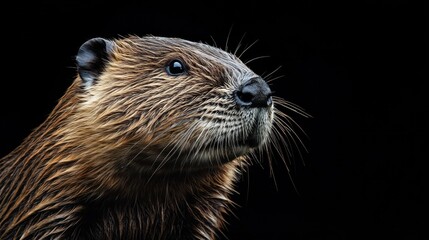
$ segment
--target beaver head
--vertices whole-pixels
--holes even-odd
[[[97,150],[106,159],[110,159],[109,154],[114,157],[120,166],[125,166],[147,171],[152,167],[157,168],[159,172],[211,167],[233,160],[266,143],[271,129],[273,118],[273,106],[270,88],[265,81],[251,70],[239,59],[234,55],[208,45],[175,38],[151,37],[131,37],[114,41],[97,38],[88,41],[82,45],[76,58],[81,85],[79,112],[70,123],[75,131],[72,135],[80,138],[91,151]]]

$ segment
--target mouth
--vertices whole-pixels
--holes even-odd
[[[267,114],[265,112],[259,111],[256,114],[256,115],[255,119],[252,125],[251,125],[249,133],[244,141],[245,145],[251,148],[257,148],[262,146],[265,142],[268,135],[269,129],[269,127],[267,127],[268,122],[266,118]]]
[[[260,130],[258,125],[259,125],[258,121],[257,119],[253,125],[252,124],[251,130],[245,139],[244,142],[245,145],[251,148],[256,148],[262,145],[262,140]]]

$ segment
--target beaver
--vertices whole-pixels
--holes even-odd
[[[247,67],[237,56],[214,46],[184,39],[152,36],[128,36],[116,39],[94,38],[82,44],[76,55],[76,78],[44,122],[30,133],[17,148],[0,160],[0,239],[215,239],[225,227],[224,218],[234,204],[230,197],[234,190],[234,185],[244,166],[249,163],[248,155],[261,148],[266,148],[286,125],[284,120],[278,120],[278,129],[273,126],[283,113],[277,114],[274,101],[281,102],[280,98],[274,97],[266,81]]]

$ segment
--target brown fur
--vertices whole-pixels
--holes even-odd
[[[46,121],[29,135],[21,145],[0,161],[0,239],[214,239],[224,225],[223,217],[233,203],[229,199],[241,165],[247,164],[243,156],[252,149],[248,148],[227,149],[238,144],[239,133],[231,134],[226,120],[240,126],[239,130],[245,133],[248,124],[245,118],[246,114],[235,108],[232,100],[228,97],[236,87],[248,78],[256,75],[234,56],[214,47],[178,39],[150,37],[129,37],[115,41],[115,49],[109,57],[104,70],[92,87],[82,86],[82,79],[78,76],[61,99]],[[176,58],[183,59],[189,67],[189,75],[172,77],[165,74],[165,61]],[[207,147],[213,148],[207,162],[191,157],[204,152]],[[266,114],[266,134],[268,134],[273,116],[273,109],[269,108]]]

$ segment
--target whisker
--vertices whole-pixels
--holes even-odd
[[[292,125],[296,126],[300,131],[303,134],[308,138],[308,135],[306,133],[294,119],[287,115],[281,112],[277,112],[278,116],[281,116],[277,119],[284,122],[283,119],[285,120]],[[295,135],[300,139],[297,133],[290,127],[289,128],[294,134]],[[284,125],[288,126],[287,124]],[[304,147],[304,144],[303,145]]]
[[[233,54],[236,55],[237,55],[237,53],[242,45],[242,42],[246,34],[247,33],[244,33],[239,42]]]
[[[307,153],[308,151],[305,145],[299,136],[283,119],[279,118],[276,119],[277,127],[278,125],[280,129],[284,129],[283,130],[286,135],[286,136],[290,136],[286,139],[290,139],[295,147],[299,155],[301,160],[303,160],[303,156],[301,150],[301,146]],[[296,138],[298,141],[298,142],[295,140]],[[287,121],[290,123],[287,119],[286,121]]]
[[[299,192],[297,187],[293,179],[290,171],[288,171],[288,175],[294,189],[297,194],[299,195]]]
[[[294,156],[289,146],[291,145],[290,141],[289,140],[287,132],[280,127],[282,126],[278,126],[277,119],[275,119],[274,122],[272,129],[272,134],[273,138],[272,145],[278,153],[281,158],[284,159],[288,159]],[[287,157],[285,157],[284,152],[282,146],[285,147]]]
[[[289,166],[290,162],[290,159],[293,159],[293,155],[291,155],[289,159],[289,164],[286,163],[287,160],[283,157],[279,157],[281,158],[288,173],[289,178],[292,184],[292,185],[297,193],[299,194],[298,188],[297,187],[293,179],[291,171]],[[279,134],[277,129],[274,129],[276,130],[272,133],[277,133],[272,137],[275,138],[280,138],[282,142],[284,141],[282,135]],[[278,152],[281,156],[282,154],[280,149],[276,149],[277,153]],[[287,138],[285,139],[289,139],[289,137],[287,137],[291,135],[283,135]],[[289,152],[290,152],[290,150],[286,150]],[[287,145],[285,145],[287,148],[288,149]],[[274,136],[277,135],[277,137]],[[289,143],[289,140],[288,141]]]
[[[272,75],[282,68],[282,66],[280,66],[278,67],[272,71],[268,74],[267,75],[263,74],[260,75],[267,81],[272,81],[272,79],[269,79]]]
[[[225,44],[225,51],[228,52],[228,45],[230,37],[232,30],[233,26],[232,24],[229,30]]]
[[[258,56],[260,57],[256,57],[249,60],[243,63],[246,65],[247,65],[252,62],[257,60],[262,59],[268,58],[271,56]]]
[[[281,78],[284,78],[284,75],[279,75],[281,76],[277,76],[269,79],[264,80],[268,83],[271,83]]]
[[[174,148],[174,146],[169,152],[161,161],[156,167],[149,178],[148,179],[146,183],[146,185],[147,185],[160,169],[165,165],[168,160],[168,156]],[[159,158],[163,153],[173,142],[174,141],[169,141],[158,154],[154,160],[152,164],[152,167],[154,167],[157,162],[157,161]]]
[[[127,161],[127,162],[124,167],[125,168],[129,167],[134,160],[135,160],[137,156],[143,152],[149,145],[148,143],[143,149],[139,150],[138,154],[137,153],[134,157]],[[126,155],[128,155],[128,153],[132,151],[132,150],[138,143],[139,142],[135,142],[128,150],[127,148]]]
[[[213,42],[213,46],[217,48],[219,48],[213,36],[210,35],[210,37]]]
[[[278,185],[274,170],[273,164],[272,153],[271,144],[273,141],[271,134],[267,137],[269,137],[268,141],[264,144],[263,148],[264,148],[267,158],[269,169],[269,173],[273,180],[276,190],[278,191]],[[283,157],[281,157],[281,158],[284,162]]]
[[[273,96],[273,100],[275,104],[275,105],[279,105],[292,111],[302,116],[307,118],[311,118],[312,116],[306,112],[303,108],[291,102],[287,101],[282,98],[275,96]],[[282,113],[281,111],[280,113]]]
[[[293,154],[289,146],[291,145],[289,139],[288,134],[283,131],[282,131],[278,130],[276,125],[273,125],[272,140],[272,146],[277,154],[278,154],[280,158],[284,163],[289,172],[289,168],[290,160],[291,159],[293,158]],[[282,146],[284,146],[288,157],[285,157]],[[283,134],[279,133],[283,132]],[[289,161],[289,163],[287,162],[285,161]]]
[[[253,46],[259,41],[257,40],[256,40],[248,46],[242,51],[244,52],[241,52],[238,56],[238,58],[242,59],[240,58]]]

